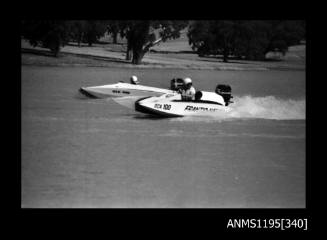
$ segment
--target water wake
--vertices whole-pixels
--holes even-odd
[[[277,120],[305,120],[305,100],[279,99],[274,96],[259,97],[245,96],[239,97],[235,96],[233,99],[234,103],[229,106],[232,110],[227,113],[225,112],[217,113],[217,112],[204,116],[206,117],[200,116],[184,117],[183,120],[187,120],[196,121],[196,120],[203,121],[203,120],[208,121],[216,120],[221,121],[221,120],[244,119],[251,119],[253,118]]]
[[[273,96],[260,97],[244,96],[242,97],[235,97],[234,101],[235,103],[231,105],[232,111],[228,112],[228,117],[239,118],[261,118],[265,119],[286,120],[305,120],[305,100],[294,100],[290,99],[286,100],[277,98]]]

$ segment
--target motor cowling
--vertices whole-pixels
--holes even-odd
[[[222,96],[225,102],[226,107],[227,106],[231,103],[233,103],[230,99],[234,97],[231,94],[232,90],[230,86],[225,84],[218,84],[215,90],[216,93]]]

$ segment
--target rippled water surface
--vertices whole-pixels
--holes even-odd
[[[22,74],[22,207],[216,207],[220,208],[249,207],[305,207],[305,71],[223,71],[151,69],[122,69],[66,67],[37,67],[23,66]],[[177,76],[191,76],[196,89],[212,91],[218,83],[226,83],[232,85],[234,98],[233,111],[227,116],[216,116],[163,119],[154,118],[123,107],[111,100],[97,99],[84,99],[77,94],[78,87],[114,83],[120,80],[128,81],[128,77],[133,74],[138,75],[142,84],[160,87],[168,87],[170,79]]]

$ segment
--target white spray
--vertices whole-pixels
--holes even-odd
[[[236,96],[232,99],[234,103],[230,104],[231,111],[227,112],[220,112],[208,113],[205,117],[201,116],[193,116],[176,119],[178,121],[215,121],[239,119],[261,119],[284,120],[305,120],[305,100],[283,99],[279,99],[274,96],[254,97],[248,95],[239,97]]]
[[[265,119],[288,120],[305,120],[305,100],[294,100],[290,99],[286,100],[282,99],[278,99],[273,96],[260,97],[244,96],[242,97],[235,97],[234,100],[235,103],[230,105],[232,111],[228,113],[228,117],[239,118],[261,118]]]

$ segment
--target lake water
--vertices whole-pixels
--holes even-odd
[[[132,69],[77,67],[48,67],[22,66],[22,135],[22,158],[21,162],[22,200],[22,207],[171,207],[260,208],[305,208],[305,71],[222,71],[155,69]],[[77,94],[79,87],[115,83],[121,80],[128,81],[131,75],[137,75],[142,84],[152,86],[168,88],[172,77],[191,77],[196,90],[213,91],[218,83],[226,83],[232,86],[235,103],[230,106],[234,108],[233,115],[223,117],[158,119],[150,117],[123,107],[111,100],[99,99],[83,99]]]

